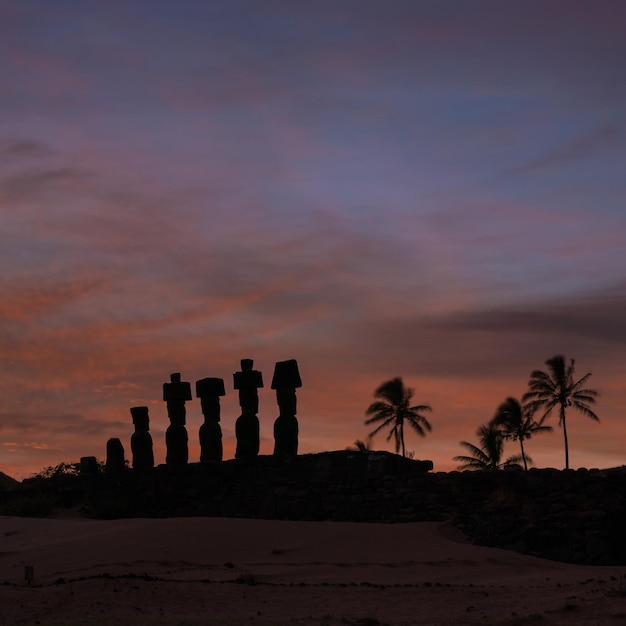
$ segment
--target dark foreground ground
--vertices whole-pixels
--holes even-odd
[[[430,522],[387,524],[340,522],[302,522],[216,518],[192,518],[95,520],[82,518],[44,519],[0,517],[3,551],[0,555],[0,624],[58,626],[125,624],[183,626],[208,625],[331,625],[348,624],[366,626],[419,624],[437,626],[597,625],[613,626],[626,623],[626,600],[621,569],[609,566],[570,565],[468,543],[450,525]],[[33,581],[28,585],[24,580],[24,565],[33,566]]]

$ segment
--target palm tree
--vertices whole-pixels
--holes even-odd
[[[574,377],[574,359],[570,359],[569,364],[566,364],[564,356],[558,355],[546,360],[548,371],[535,370],[531,374],[529,382],[529,390],[522,399],[533,413],[541,408],[545,409],[542,419],[548,416],[555,407],[559,406],[559,424],[563,429],[565,449],[565,461],[566,469],[569,469],[569,456],[566,423],[566,407],[573,407],[591,419],[599,422],[599,418],[589,406],[594,404],[599,394],[596,390],[583,388],[592,372],[590,372],[575,382]]]
[[[504,444],[504,437],[499,427],[491,421],[490,423],[480,426],[477,430],[477,434],[480,443],[480,447],[465,441],[461,441],[460,444],[468,449],[472,456],[455,456],[452,460],[463,463],[458,469],[463,470],[467,469],[476,470],[492,470],[505,469],[513,467],[519,467],[519,462],[522,458],[520,454],[508,458],[505,462],[501,462]]]
[[[383,429],[390,428],[387,438],[387,442],[394,436],[396,455],[401,448],[403,457],[405,457],[404,426],[405,421],[416,432],[421,436],[425,436],[426,432],[432,430],[431,425],[422,413],[433,411],[429,405],[419,405],[411,406],[411,400],[414,392],[413,388],[405,387],[401,377],[396,377],[379,386],[376,390],[374,396],[379,399],[371,404],[366,411],[366,415],[373,416],[365,420],[366,425],[381,422],[377,428],[369,434],[371,438]]]
[[[346,449],[348,450],[362,452],[366,452],[371,451],[372,440],[372,436],[368,435],[364,441],[359,439],[355,440],[354,444]]]
[[[528,470],[527,459],[524,448],[524,440],[529,439],[535,434],[543,432],[552,432],[552,427],[542,425],[546,417],[545,414],[538,422],[533,419],[533,414],[527,405],[522,406],[516,398],[508,397],[498,408],[491,422],[497,426],[504,438],[514,441],[519,440],[524,469]]]

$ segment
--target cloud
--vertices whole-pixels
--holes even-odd
[[[9,320],[24,320],[49,316],[53,312],[59,313],[57,309],[70,305],[81,298],[106,289],[109,282],[104,276],[98,279],[76,276],[72,278],[64,281],[37,280],[33,277],[6,277],[0,280],[0,317]]]
[[[6,412],[0,412],[0,431],[5,439],[10,439],[13,447],[26,446],[32,446],[33,441],[38,441],[37,449],[43,450],[52,448],[59,450],[60,442],[64,440],[86,437],[99,437],[116,429],[123,432],[128,429],[128,423],[117,420],[104,421],[100,419],[93,419],[80,414],[70,413],[47,414],[44,419],[33,419],[33,415],[24,413]]]
[[[10,162],[18,160],[25,160],[33,158],[49,156],[51,151],[43,142],[27,139],[11,140],[0,141],[0,160]]]
[[[518,174],[525,174],[541,172],[582,160],[592,158],[598,155],[614,152],[616,148],[624,148],[624,130],[621,126],[613,125],[603,125],[579,136],[547,152],[535,159],[521,166],[512,169],[507,173]]]
[[[312,8],[279,1],[268,6],[228,7],[217,18],[213,8],[199,5],[173,15],[168,9],[139,2],[130,7],[110,4],[97,12],[78,3],[59,2],[60,6],[16,11],[11,30],[11,72],[22,72],[21,80],[10,82],[15,112],[21,103],[33,111],[44,106],[65,120],[68,110],[74,115],[92,111],[139,116],[138,112],[174,109],[214,114],[219,111],[244,120],[261,109],[283,105],[288,116],[311,121],[321,109],[328,113],[345,110],[344,123],[368,101],[370,110],[378,109],[388,89],[404,85],[413,80],[420,91],[434,89],[524,93],[540,84],[560,99],[574,93],[592,99],[602,98],[601,91],[616,93],[624,80],[620,61],[624,47],[620,25],[624,6],[607,1],[590,12],[581,2],[527,2],[522,6],[506,7],[496,1],[484,0],[474,3],[455,2],[440,6],[425,2],[395,2],[391,7],[375,2],[318,3]],[[396,90],[392,102],[405,94]]]
[[[44,466],[76,461],[82,456],[95,455],[100,459],[104,459],[107,438],[120,435],[126,440],[126,435],[132,432],[132,423],[129,429],[130,421],[106,420],[101,417],[91,418],[75,413],[48,413],[40,411],[22,412],[0,412],[0,431],[3,441],[0,456],[4,470],[11,466],[13,475],[23,478]]]
[[[571,295],[551,302],[547,301],[528,304],[520,303],[489,310],[462,312],[447,317],[435,323],[439,328],[472,332],[509,333],[533,333],[559,337],[565,342],[581,338],[601,342],[601,344],[626,344],[626,330],[622,321],[626,315],[626,283],[621,283],[610,288],[599,289],[582,294]]]
[[[0,197],[7,203],[17,200],[24,200],[57,190],[64,190],[71,193],[75,187],[75,183],[80,183],[86,178],[86,172],[69,168],[55,168],[33,170],[13,175],[4,176],[0,181]]]
[[[481,309],[466,310],[433,316],[399,314],[381,319],[371,317],[342,328],[332,340],[338,348],[352,353],[352,366],[359,371],[365,372],[381,368],[393,372],[406,372],[411,375],[449,379],[479,379],[492,380],[521,376],[523,382],[528,373],[552,355],[561,353],[579,359],[589,369],[600,367],[616,373],[616,364],[626,342],[623,320],[626,313],[626,289],[622,283],[610,288],[534,303],[524,302]],[[358,337],[367,339],[359,343]]]

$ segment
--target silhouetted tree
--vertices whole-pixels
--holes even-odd
[[[533,414],[527,405],[522,406],[516,398],[508,397],[498,408],[492,421],[499,429],[504,438],[514,441],[518,440],[520,442],[521,454],[525,470],[528,470],[527,459],[524,448],[524,439],[530,439],[534,434],[545,432],[552,432],[552,427],[542,425],[546,417],[545,414],[538,422],[534,420]]]
[[[432,430],[431,425],[421,413],[433,411],[429,405],[410,405],[414,389],[405,387],[401,377],[395,377],[377,388],[374,395],[378,400],[370,405],[366,411],[366,415],[373,416],[365,420],[366,425],[381,422],[377,428],[369,434],[371,438],[384,429],[390,428],[387,441],[394,437],[396,453],[401,449],[403,458],[405,456],[404,427],[405,420],[411,428],[421,436],[425,436],[426,432]]]
[[[372,437],[371,435],[368,435],[364,441],[359,439],[355,440],[354,444],[346,449],[350,450],[362,452],[371,451]]]
[[[70,463],[62,462],[55,466],[49,466],[44,468],[39,472],[33,475],[33,478],[42,478],[46,479],[69,475],[77,476],[79,472],[80,463],[76,462]]]
[[[477,470],[492,470],[505,469],[513,467],[520,467],[519,463],[522,459],[522,455],[514,455],[503,462],[501,461],[504,445],[504,437],[499,427],[495,423],[491,422],[481,426],[477,430],[480,447],[465,441],[459,443],[470,451],[471,456],[455,456],[452,460],[462,463],[458,469],[462,470],[466,469]]]
[[[66,463],[68,462],[62,462],[55,466],[49,466],[44,468],[40,471],[32,475],[32,478],[41,479],[51,479],[68,476],[78,476],[80,473],[80,462]],[[105,471],[105,461],[96,460],[98,474]]]
[[[564,356],[558,355],[546,360],[548,371],[535,370],[531,374],[529,382],[529,390],[522,399],[533,413],[542,408],[545,409],[542,419],[548,416],[555,407],[559,407],[559,424],[563,429],[565,452],[565,467],[569,470],[569,457],[566,421],[566,407],[573,407],[594,421],[599,421],[598,417],[589,406],[594,404],[599,394],[596,390],[583,388],[592,372],[590,372],[575,382],[574,377],[574,359],[570,359],[569,364],[566,364]]]

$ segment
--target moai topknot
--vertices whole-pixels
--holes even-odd
[[[166,463],[170,465],[182,465],[188,463],[188,434],[185,427],[186,419],[186,413],[185,402],[192,399],[190,382],[182,382],[180,373],[171,373],[170,382],[163,384],[163,399],[166,403],[170,425],[166,431]]]
[[[298,422],[296,418],[297,407],[296,388],[302,387],[297,361],[293,359],[276,363],[271,388],[275,390],[279,409],[279,415],[274,424],[274,437],[275,441],[274,456],[289,458],[297,455],[298,443]]]
[[[135,431],[131,437],[132,465],[134,469],[145,469],[154,467],[153,442],[149,430],[149,415],[147,406],[137,406],[130,409],[133,421],[135,427]]]
[[[253,365],[253,359],[241,359],[241,371],[233,373],[234,388],[239,391],[239,402],[243,413],[236,421],[236,436],[237,442],[235,459],[247,459],[256,457],[259,453],[260,441],[260,429],[258,417],[258,389],[263,387],[262,375],[260,371],[252,369]]]
[[[111,474],[124,472],[125,467],[124,448],[119,438],[111,438],[107,441],[106,450],[106,461],[105,468],[106,472]]]
[[[196,397],[200,398],[204,422],[199,429],[199,437],[201,449],[200,461],[203,463],[222,460],[223,455],[222,434],[220,423],[220,397],[225,395],[224,379],[218,378],[204,378],[196,382]]]

